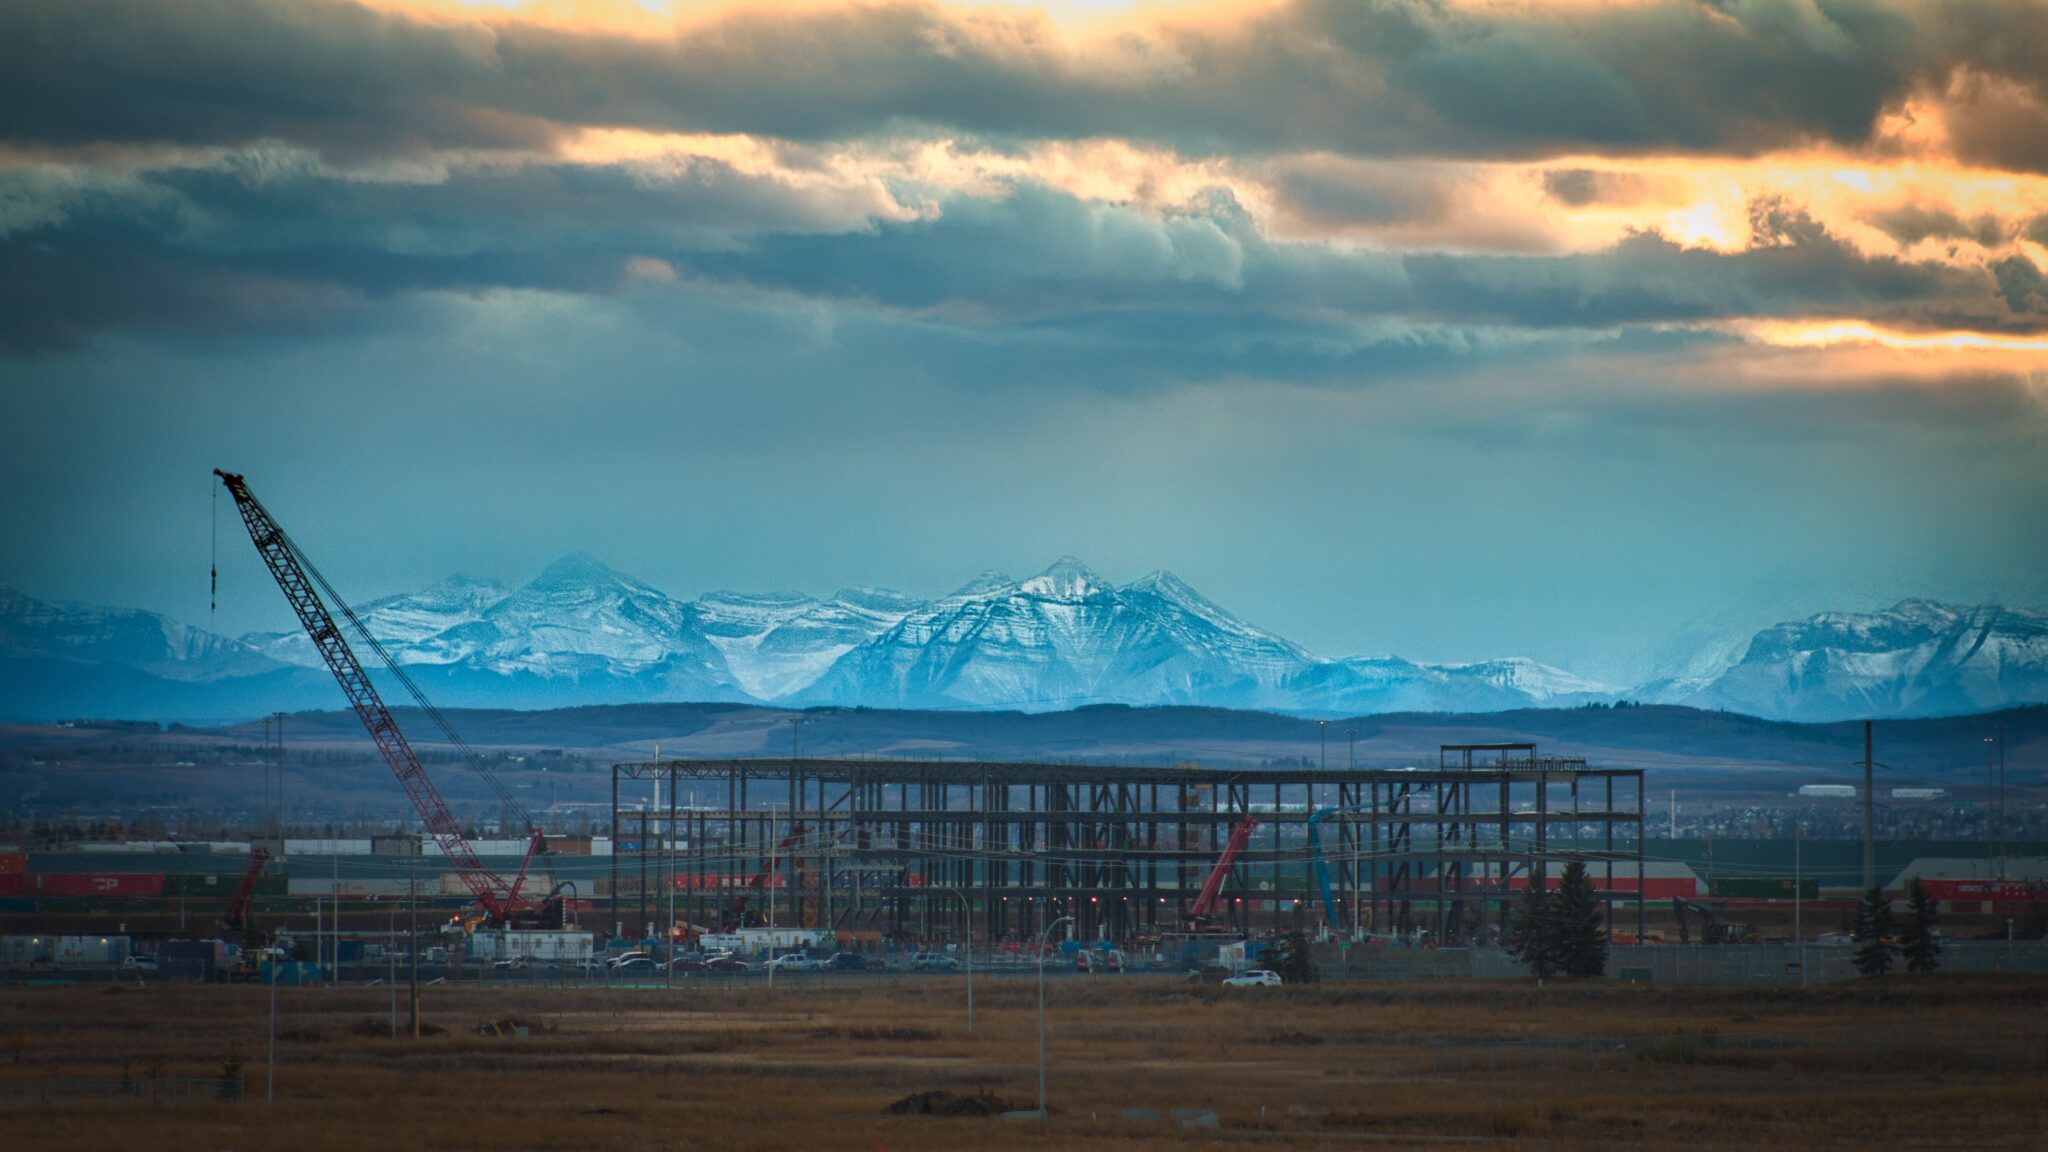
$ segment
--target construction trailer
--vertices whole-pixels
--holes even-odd
[[[1213,913],[1217,926],[1246,933],[1297,924],[1345,934],[1430,933],[1438,943],[1468,942],[1499,926],[1519,887],[1573,858],[1586,862],[1614,930],[1616,906],[1627,905],[1640,935],[1645,795],[1643,771],[1538,755],[1534,744],[1447,745],[1434,768],[1220,768],[925,760],[669,759],[617,763],[612,767],[612,823],[616,846],[603,887],[614,924],[688,924],[729,931],[762,924],[909,939],[968,939],[990,942],[1028,941],[1056,918],[1072,916],[1074,937],[1127,941],[1170,934],[1184,926],[1234,831],[1257,811],[1257,828],[1231,860]],[[1311,885],[1307,823],[1313,813],[1334,807],[1345,811],[1323,822],[1319,847],[1331,876],[1335,923],[1328,923]]]

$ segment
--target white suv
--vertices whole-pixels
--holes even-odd
[[[1225,987],[1269,987],[1282,985],[1283,981],[1278,974],[1270,970],[1248,970],[1227,978],[1222,982]]]

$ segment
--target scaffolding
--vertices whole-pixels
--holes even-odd
[[[1221,914],[1240,932],[1297,924],[1352,935],[1425,933],[1445,945],[1478,941],[1499,930],[1520,887],[1570,859],[1587,864],[1613,934],[1616,905],[1633,905],[1640,938],[1645,795],[1642,769],[1590,768],[1583,759],[1541,757],[1531,744],[1444,745],[1436,769],[1147,767],[974,761],[795,759],[666,759],[617,763],[612,770],[611,906],[615,922],[726,929],[765,922],[851,937],[964,940],[1027,940],[1054,917],[1072,916],[1080,939],[1138,940],[1178,930],[1234,825],[1249,813],[1259,825],[1226,881]],[[1335,894],[1336,923],[1327,923],[1310,876],[1307,824],[1311,814],[1327,808],[1323,851]]]

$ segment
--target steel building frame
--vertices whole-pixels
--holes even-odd
[[[1080,938],[1136,939],[1176,930],[1234,824],[1250,812],[1260,823],[1225,885],[1224,915],[1241,931],[1323,920],[1309,875],[1306,823],[1321,808],[1347,809],[1324,822],[1324,852],[1338,892],[1336,932],[1429,932],[1441,943],[1469,942],[1501,923],[1516,888],[1560,860],[1581,859],[1600,883],[1610,934],[1616,905],[1643,889],[1644,770],[1589,767],[1583,759],[1539,757],[1531,744],[1446,745],[1433,769],[1152,767],[972,761],[797,759],[670,759],[613,764],[611,899],[614,921],[633,930],[668,921],[672,888],[675,920],[706,928],[733,927],[732,898],[747,891],[749,923],[776,907],[779,925],[902,938],[965,938],[970,906],[975,940],[1025,940],[1053,916],[1071,915]],[[629,791],[644,783],[654,791],[633,803]]]

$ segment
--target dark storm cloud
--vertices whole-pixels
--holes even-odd
[[[2024,259],[1978,269],[1860,254],[1799,210],[1773,200],[1754,206],[1755,248],[1733,254],[1687,248],[1649,232],[1600,251],[1543,257],[1353,251],[1270,240],[1227,194],[1216,192],[1192,209],[1161,213],[1089,201],[1026,183],[998,200],[956,194],[915,220],[872,219],[826,197],[701,163],[659,178],[623,169],[569,165],[478,168],[432,184],[371,183],[300,172],[181,169],[67,191],[33,184],[27,193],[53,197],[30,224],[0,238],[0,345],[19,353],[71,346],[98,330],[286,331],[353,321],[364,305],[410,293],[529,289],[599,295],[617,292],[644,264],[691,280],[926,316],[936,323],[1007,327],[1045,340],[1120,345],[1125,362],[1172,346],[1206,351],[1234,364],[1267,357],[1281,375],[1340,364],[1361,347],[1394,344],[1423,329],[1591,329],[1746,318],[1842,317],[1895,325],[2035,331],[2048,326],[2048,304]]]
[[[2010,231],[1997,217],[1987,214],[1967,221],[1948,209],[1919,205],[1908,205],[1871,216],[1870,223],[1904,244],[1912,244],[1927,239],[1968,240],[1985,247],[1995,246],[2008,239]]]
[[[1786,0],[1701,4],[1681,0],[1615,9],[1461,11],[1415,0],[1304,0],[1227,27],[1170,24],[1075,42],[1037,17],[892,4],[785,13],[740,12],[665,40],[566,31],[517,21],[447,26],[325,1],[286,4],[271,0],[69,0],[0,6],[0,138],[47,147],[118,141],[223,144],[281,138],[347,157],[451,147],[520,148],[546,144],[564,125],[604,125],[829,139],[929,129],[1013,138],[1121,137],[1202,151],[1527,156],[1579,150],[1752,152],[1809,140],[1858,142],[1908,93],[1957,73],[2038,84],[2030,48],[2016,51],[1991,30],[2040,26],[2048,10],[2034,0],[1969,5],[1968,20],[1951,19],[1952,7]]]
[[[1624,173],[1605,172],[1583,169],[1561,169],[1544,172],[1542,180],[1544,191],[1551,199],[1571,207],[1584,207],[1596,204],[1625,203],[1631,201],[1642,191],[1645,182],[1640,178]]]

